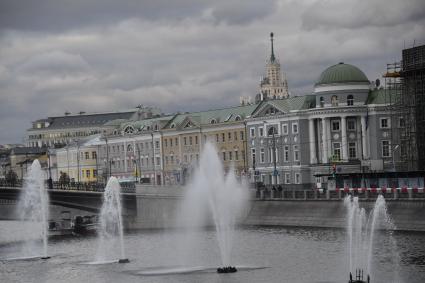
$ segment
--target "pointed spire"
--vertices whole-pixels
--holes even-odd
[[[271,47],[271,53],[270,62],[274,62],[275,60],[274,50],[273,45],[273,34],[274,36],[273,32],[270,33]]]

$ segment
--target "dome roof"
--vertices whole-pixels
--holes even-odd
[[[369,81],[365,74],[361,70],[355,66],[341,62],[341,63],[332,66],[323,71],[317,81],[315,85],[335,84],[348,83],[369,83]]]

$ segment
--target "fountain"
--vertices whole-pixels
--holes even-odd
[[[120,193],[120,185],[118,181],[115,177],[111,177],[108,182],[104,194],[104,198],[100,216],[100,226],[98,231],[99,237],[99,243],[97,252],[96,261],[92,264],[111,263],[113,262],[126,263],[130,261],[125,257],[125,253],[123,235],[122,212]],[[114,248],[118,245],[120,248],[120,259],[116,260],[110,258],[115,256],[117,252]]]
[[[39,239],[28,239],[26,240],[23,251],[24,255],[24,258],[37,258],[46,259],[50,257],[47,254],[48,230],[48,211],[49,199],[47,191],[45,187],[43,175],[39,161],[35,159],[30,168],[29,173],[25,180],[17,207],[17,212],[24,226],[24,234],[33,237],[34,233],[38,233],[34,229],[40,231],[42,242],[42,250],[40,250]]]
[[[383,196],[379,195],[368,217],[364,208],[360,208],[358,197],[347,196],[344,200],[345,205],[347,208],[347,227],[348,243],[349,265],[350,282],[369,282],[372,275],[372,261],[376,235],[380,230],[384,230],[388,231],[395,259],[397,260],[396,243],[391,234],[395,227],[388,214],[385,200]],[[363,281],[363,272],[366,271],[367,277],[367,281]],[[355,280],[352,279],[352,274],[355,274]]]
[[[192,229],[198,227],[202,228],[211,224],[215,226],[222,267],[217,268],[217,273],[223,273],[236,272],[237,268],[231,265],[231,258],[232,248],[235,226],[238,220],[242,215],[248,199],[247,195],[248,191],[242,184],[237,181],[234,171],[231,167],[226,175],[222,164],[215,148],[212,144],[207,142],[204,146],[201,156],[199,167],[195,171],[194,178],[187,187],[187,190],[183,204],[183,210],[181,219],[189,226],[188,229]],[[191,241],[188,245],[193,245]]]

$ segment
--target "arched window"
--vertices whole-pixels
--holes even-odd
[[[125,126],[124,133],[127,134],[133,134],[134,132],[134,128],[131,126],[127,126],[126,128]]]
[[[176,127],[175,123],[172,123],[170,127],[173,128],[175,128]]]
[[[338,106],[338,98],[335,94],[333,97],[332,95],[331,102],[332,106]]]
[[[348,106],[352,106],[354,104],[354,100],[353,95],[348,95],[347,98],[347,104]]]
[[[132,151],[132,146],[129,144],[127,147],[127,152],[132,152],[133,150]]]
[[[158,131],[158,127],[159,129],[158,125],[155,125],[154,128],[155,131]]]
[[[241,115],[240,117],[239,115],[235,117],[235,121],[240,121],[241,119]]]
[[[213,119],[210,120],[210,124],[216,124],[217,122],[217,120],[213,118]]]
[[[276,134],[278,133],[276,128],[273,126],[269,128],[268,131],[268,135],[270,136],[274,135],[278,135]]]
[[[324,107],[324,98],[322,97],[320,97],[320,107]]]

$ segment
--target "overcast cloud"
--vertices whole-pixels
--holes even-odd
[[[341,61],[355,65],[362,69],[371,80],[381,77],[387,63],[401,59],[401,49],[425,43],[425,3],[421,0],[361,0],[353,1],[337,0],[319,1],[309,0],[243,1],[222,0],[210,1],[188,0],[171,1],[109,0],[47,0],[27,1],[1,0],[0,8],[0,144],[22,142],[32,120],[62,114],[66,111],[75,113],[80,111],[95,112],[133,108],[139,104],[158,106],[165,112],[191,111],[238,105],[240,95],[255,95],[258,91],[259,78],[264,74],[265,61],[269,55],[269,32],[275,32],[275,49],[287,78],[292,95],[310,94],[315,80],[325,68]]]

